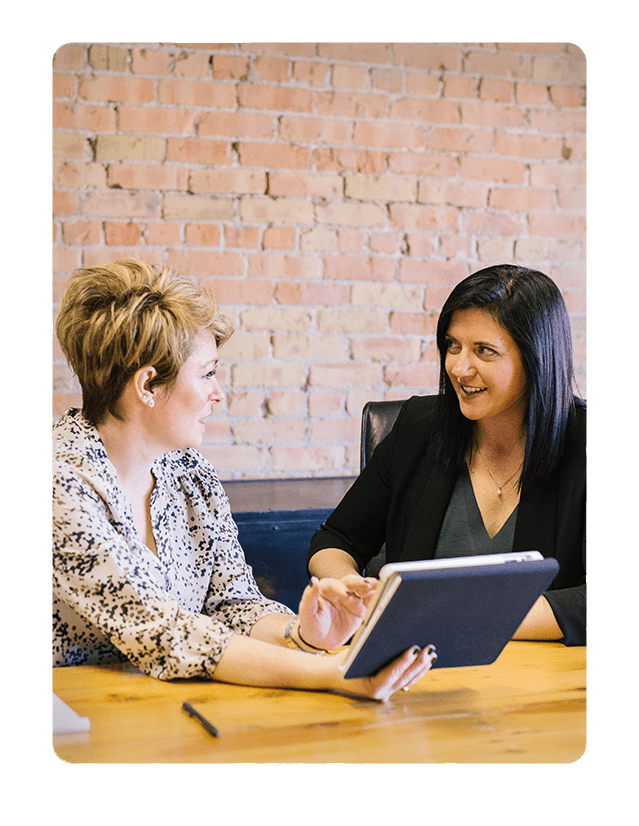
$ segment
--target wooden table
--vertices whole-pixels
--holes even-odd
[[[81,715],[90,717],[91,732],[53,736],[54,751],[65,761],[76,763],[549,763],[574,762],[584,753],[586,742],[586,647],[568,648],[556,643],[510,642],[494,665],[471,668],[434,670],[408,692],[401,692],[385,704],[328,693],[243,687],[194,680],[166,683],[143,675],[128,665],[74,667],[53,669],[53,691]],[[186,699],[220,729],[220,736],[214,739],[180,709]]]

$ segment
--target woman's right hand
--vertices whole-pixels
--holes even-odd
[[[338,667],[338,678],[333,690],[384,702],[388,701],[397,691],[406,690],[420,680],[432,666],[437,657],[434,646],[430,645],[420,650],[418,646],[409,649],[372,677],[363,678],[345,679]],[[335,662],[336,668],[344,660],[348,652],[344,651],[329,658]]]

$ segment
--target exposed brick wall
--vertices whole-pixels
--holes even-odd
[[[67,44],[57,50],[53,62],[53,212],[54,314],[72,269],[129,256],[171,266],[211,287],[238,331],[222,350],[221,381],[228,394],[222,410],[210,421],[203,450],[224,479],[354,474],[358,467],[359,418],[368,399],[400,398],[437,390],[437,362],[433,336],[438,309],[454,284],[479,267],[508,261],[538,267],[553,277],[562,288],[571,314],[580,389],[585,392],[585,57],[571,44],[303,44]],[[82,399],[56,342],[54,346],[54,417]]]

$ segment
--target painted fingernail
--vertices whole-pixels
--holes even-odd
[[[413,657],[416,657],[419,653],[421,650],[421,648],[420,647],[416,645],[411,649],[411,653]]]

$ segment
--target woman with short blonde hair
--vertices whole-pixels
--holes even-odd
[[[317,657],[344,644],[358,627],[374,588],[366,582],[344,597],[336,580],[314,581],[304,590],[297,615],[284,605],[263,597],[245,560],[227,498],[213,468],[199,451],[206,420],[225,396],[216,378],[218,348],[233,332],[214,299],[187,278],[128,259],[108,266],[87,268],[74,273],[63,299],[57,329],[62,348],[78,377],[83,391],[83,410],[71,409],[54,424],[53,562],[53,665],[77,665],[129,660],[146,674],[162,679],[198,677],[251,685],[347,691],[356,695],[384,700],[422,678],[436,656],[432,649],[411,648],[372,678],[345,680],[339,667],[346,652]]]

